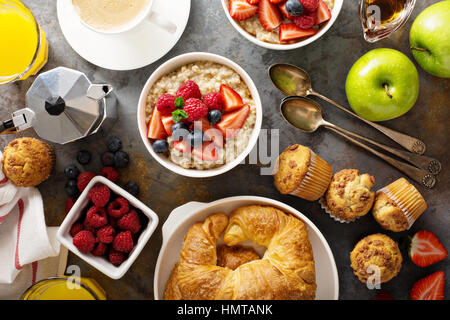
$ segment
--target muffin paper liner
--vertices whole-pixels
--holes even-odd
[[[340,218],[332,214],[327,205],[325,197],[321,197],[318,202],[319,202],[322,208],[325,212],[329,214],[330,217],[336,221],[342,223],[347,223],[347,224],[355,221],[361,217],[359,216],[352,220],[347,221],[347,220],[340,219]]]

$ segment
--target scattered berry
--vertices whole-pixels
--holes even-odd
[[[299,0],[288,0],[285,5],[288,14],[295,17],[301,15],[303,11],[303,7]]]
[[[120,173],[113,167],[105,167],[100,171],[100,175],[107,178],[109,180],[113,182],[115,182],[119,179],[120,175]]]
[[[141,227],[140,219],[139,216],[135,210],[131,210],[131,211],[118,220],[118,226],[123,230],[127,230],[134,234],[140,231]]]
[[[69,213],[72,208],[74,204],[74,202],[73,198],[69,198],[66,200],[65,211],[66,214]]]
[[[77,222],[73,224],[71,228],[70,233],[72,237],[76,237],[74,236],[85,228],[84,227],[82,223],[78,222]]]
[[[415,264],[421,267],[427,267],[438,262],[447,258],[448,254],[447,250],[439,240],[433,233],[429,231],[424,230],[416,233],[412,238],[410,244],[410,249],[409,253],[412,260]]]
[[[205,95],[202,99],[204,103],[205,103],[209,110],[217,110],[222,111],[224,108],[224,104],[222,96],[219,92],[212,92]]]
[[[109,261],[114,265],[118,266],[121,264],[122,264],[126,257],[124,253],[117,251],[113,249],[110,249],[109,254]]]
[[[131,194],[136,197],[138,196],[140,189],[138,184],[134,182],[131,181],[125,184],[125,190]]]
[[[186,101],[184,108],[184,111],[188,114],[188,118],[186,119],[190,122],[193,122],[200,119],[201,118],[206,116],[208,112],[208,108],[200,99],[192,98],[191,98]]]
[[[79,195],[79,191],[77,185],[77,181],[73,179],[71,179],[67,181],[65,186],[65,190],[68,196],[71,197],[75,198]]]
[[[383,290],[381,290],[377,295],[375,299],[376,300],[395,300],[387,291]]]
[[[108,222],[107,216],[106,212],[104,208],[92,206],[88,211],[86,215],[85,221],[85,225],[88,226],[95,228],[99,228],[105,226]]]
[[[315,22],[315,16],[313,15],[307,14],[303,14],[299,16],[294,18],[294,22],[299,28],[304,29],[309,29],[314,26]]]
[[[105,185],[96,185],[89,190],[88,197],[94,204],[97,207],[105,207],[108,202],[109,202],[110,196],[110,189]]]
[[[152,146],[154,151],[157,153],[164,153],[168,151],[169,147],[169,145],[167,141],[163,139],[161,140],[156,140],[153,144]]]
[[[93,234],[89,231],[84,230],[79,232],[75,235],[73,239],[73,243],[77,249],[81,252],[86,253],[91,252],[94,248],[95,242],[95,238]]]
[[[120,252],[128,253],[132,251],[133,247],[133,242],[132,235],[130,231],[124,231],[117,234],[113,241],[113,246],[114,250],[116,250]]]
[[[110,152],[114,153],[122,149],[122,142],[118,137],[114,136],[111,136],[107,141],[107,147]]]
[[[181,122],[178,122],[172,126],[172,136],[175,141],[184,140],[187,136],[189,132],[189,127],[186,123],[179,121]]]
[[[114,165],[114,153],[107,151],[109,152],[104,152],[101,156],[101,161],[104,167],[105,166],[109,166],[113,167]]]
[[[123,197],[119,197],[113,201],[108,205],[107,210],[109,215],[115,218],[119,218],[121,217],[129,211],[129,205],[128,201],[124,198]]]
[[[167,116],[172,114],[172,112],[176,110],[175,103],[175,98],[173,95],[167,94],[162,94],[158,99],[156,103],[156,107],[160,113],[164,116]]]
[[[115,230],[111,225],[107,225],[97,230],[96,234],[99,241],[106,244],[112,243],[113,240],[116,233],[115,234]]]
[[[91,172],[84,172],[80,174],[77,179],[77,185],[79,192],[83,192],[86,187],[89,183],[95,176],[95,174]]]
[[[309,12],[312,12],[317,10],[319,4],[319,0],[299,0],[304,9]]]
[[[80,173],[79,169],[74,165],[69,165],[71,166],[66,167],[64,172],[66,177],[66,178],[71,179],[76,179]]]
[[[77,155],[77,160],[80,164],[85,165],[89,163],[91,159],[91,153],[85,150],[81,150],[83,151],[79,151]]]
[[[126,152],[122,151],[117,151],[114,156],[115,166],[118,168],[124,168],[128,166],[129,162],[129,156]]]
[[[415,283],[410,291],[410,296],[411,300],[444,300],[445,278],[445,273],[442,271],[438,271],[420,280]]]
[[[200,99],[202,95],[198,86],[195,82],[191,80],[187,80],[177,91],[176,93],[176,97],[182,97],[186,103],[188,99],[193,98]]]
[[[95,256],[104,256],[107,250],[108,246],[105,244],[101,242],[98,242],[95,246],[93,250],[92,249],[92,254]]]
[[[218,110],[210,110],[208,114],[208,121],[212,124],[216,124],[220,122],[222,118],[222,113]]]

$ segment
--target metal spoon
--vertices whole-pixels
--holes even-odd
[[[419,154],[424,154],[426,147],[424,143],[420,140],[391,129],[385,127],[367,120],[357,115],[338,103],[313,90],[311,80],[308,73],[304,70],[297,66],[285,63],[279,63],[271,66],[268,70],[269,76],[274,86],[287,96],[300,96],[305,97],[309,95],[314,95],[332,104],[342,110],[363,121],[378,130],[409,151]]]
[[[310,133],[315,132],[321,125],[337,133],[352,142],[377,156],[384,160],[416,181],[429,188],[433,188],[436,182],[435,177],[424,170],[419,169],[406,163],[402,162],[384,154],[364,144],[357,140],[350,137],[351,136],[370,142],[390,152],[392,151],[397,152],[398,150],[385,146],[374,141],[344,129],[324,120],[320,106],[318,103],[310,99],[302,97],[291,97],[284,100],[281,104],[281,113],[284,119],[291,125],[305,132]],[[401,153],[393,153],[400,157],[404,155]],[[407,158],[408,161],[413,159]]]

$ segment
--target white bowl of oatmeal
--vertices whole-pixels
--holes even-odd
[[[242,21],[235,20],[230,14],[229,9],[229,0],[221,0],[222,2],[223,9],[231,25],[244,37],[248,40],[257,45],[268,49],[279,50],[289,50],[303,47],[317,40],[329,30],[336,20],[341,10],[344,0],[322,0],[328,7],[331,13],[331,18],[318,27],[314,26],[316,33],[301,39],[283,42],[279,38],[279,27],[269,31],[263,28],[258,17],[259,13],[256,14],[250,18]],[[286,18],[286,15],[280,10],[282,20],[281,25],[286,24],[292,24],[292,21]],[[285,4],[282,1],[280,5]]]
[[[262,124],[262,106],[258,90],[248,74],[238,65],[229,59],[218,55],[200,52],[194,52],[181,55],[171,59],[155,70],[146,83],[141,93],[137,113],[139,131],[144,144],[149,152],[156,161],[171,171],[184,176],[198,178],[212,177],[227,172],[243,161],[256,144]],[[212,91],[218,92],[222,84],[232,88],[241,96],[244,104],[249,111],[244,123],[236,135],[231,139],[224,139],[223,148],[216,148],[215,158],[210,161],[206,159],[199,159],[190,154],[187,156],[176,148],[176,142],[170,135],[166,138],[169,147],[166,153],[156,153],[153,147],[155,140],[148,137],[151,120],[157,99],[164,94],[174,95],[178,88],[188,80],[196,82],[203,96]]]

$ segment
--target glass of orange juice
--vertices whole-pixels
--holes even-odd
[[[31,11],[19,0],[0,0],[0,85],[26,79],[30,76],[35,74],[44,66],[48,59],[48,43],[45,34],[36,21]]]
[[[62,276],[60,277],[54,277],[42,280],[38,282],[31,287],[22,295],[21,300],[106,300],[106,293],[94,279],[86,278],[78,278]]]

